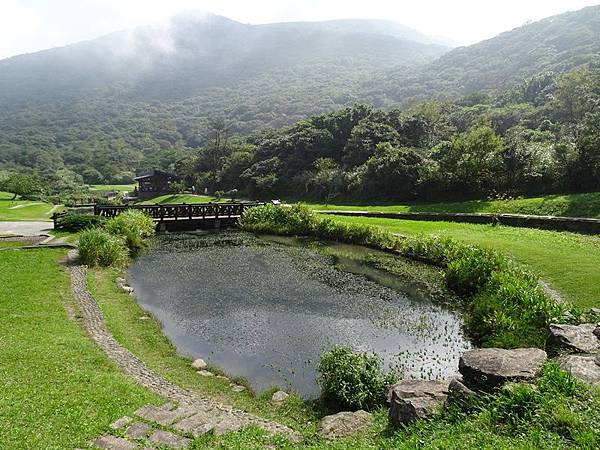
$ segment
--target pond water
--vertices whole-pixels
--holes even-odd
[[[260,239],[243,233],[221,233],[205,235],[176,234],[158,236],[152,246],[143,252],[129,271],[129,280],[142,307],[161,320],[164,332],[183,355],[201,358],[221,368],[229,375],[246,377],[257,392],[275,386],[292,390],[306,397],[316,396],[319,392],[316,368],[320,354],[336,345],[350,345],[358,350],[374,352],[382,356],[386,369],[398,369],[406,377],[433,379],[456,374],[459,354],[470,346],[462,332],[462,321],[458,314],[428,301],[411,299],[410,295],[372,281],[357,272],[337,269],[330,257],[313,248]]]

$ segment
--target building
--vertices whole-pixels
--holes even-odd
[[[138,199],[146,199],[170,193],[171,191],[171,184],[179,180],[178,176],[159,170],[152,170],[152,171],[133,178],[138,184],[137,193]]]

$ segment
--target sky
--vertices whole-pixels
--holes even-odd
[[[351,18],[388,19],[407,25],[427,35],[447,38],[459,45],[468,45],[520,26],[530,21],[600,3],[600,0],[365,0],[119,0],[0,0],[0,59],[16,55],[64,45],[94,38],[111,32],[162,21],[171,16],[185,10],[199,10],[222,15],[241,22],[254,24],[290,21],[310,21]]]

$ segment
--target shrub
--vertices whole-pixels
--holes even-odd
[[[495,252],[477,247],[471,246],[463,247],[463,254],[456,259],[449,261],[445,271],[445,278],[448,288],[461,296],[471,296],[479,292],[486,284],[490,279],[493,272],[507,266],[507,261]]]
[[[378,356],[365,353],[355,352],[349,347],[336,347],[321,356],[318,368],[320,375],[318,381],[321,386],[323,398],[340,409],[350,409],[355,410],[359,409],[372,410],[384,404],[386,398],[388,386],[394,382],[394,374],[383,375],[382,370],[382,359]]]
[[[155,232],[155,225],[151,217],[138,210],[128,209],[116,217],[107,221],[104,228],[110,233],[114,235],[123,237],[128,248],[133,252],[145,246],[146,239],[152,236]]]
[[[117,264],[123,261],[127,258],[128,251],[121,237],[112,235],[103,229],[95,228],[83,230],[79,238],[79,255],[82,262],[89,266],[109,266]]]
[[[311,234],[314,221],[313,214],[309,208],[300,204],[296,204],[290,207],[281,207],[270,204],[261,206],[257,206],[246,211],[240,221],[241,227],[247,231],[256,232],[272,233],[286,235],[304,235]]]
[[[93,215],[85,214],[68,213],[63,217],[59,220],[56,229],[64,231],[76,232],[90,228],[98,227],[103,224],[104,220],[101,216],[97,216]]]

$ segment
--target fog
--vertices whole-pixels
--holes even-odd
[[[596,4],[599,0],[555,0],[535,1],[509,0],[486,2],[471,0],[422,0],[418,2],[407,2],[383,0],[307,0],[301,1],[277,0],[138,0],[5,0],[0,1],[0,58],[31,52],[94,38],[114,31],[128,29],[147,24],[159,23],[182,11],[207,11],[222,15],[241,22],[254,24],[286,21],[311,21],[350,18],[388,19],[404,24],[430,36],[443,38],[448,42],[458,45],[471,44],[519,26],[529,21]]]

